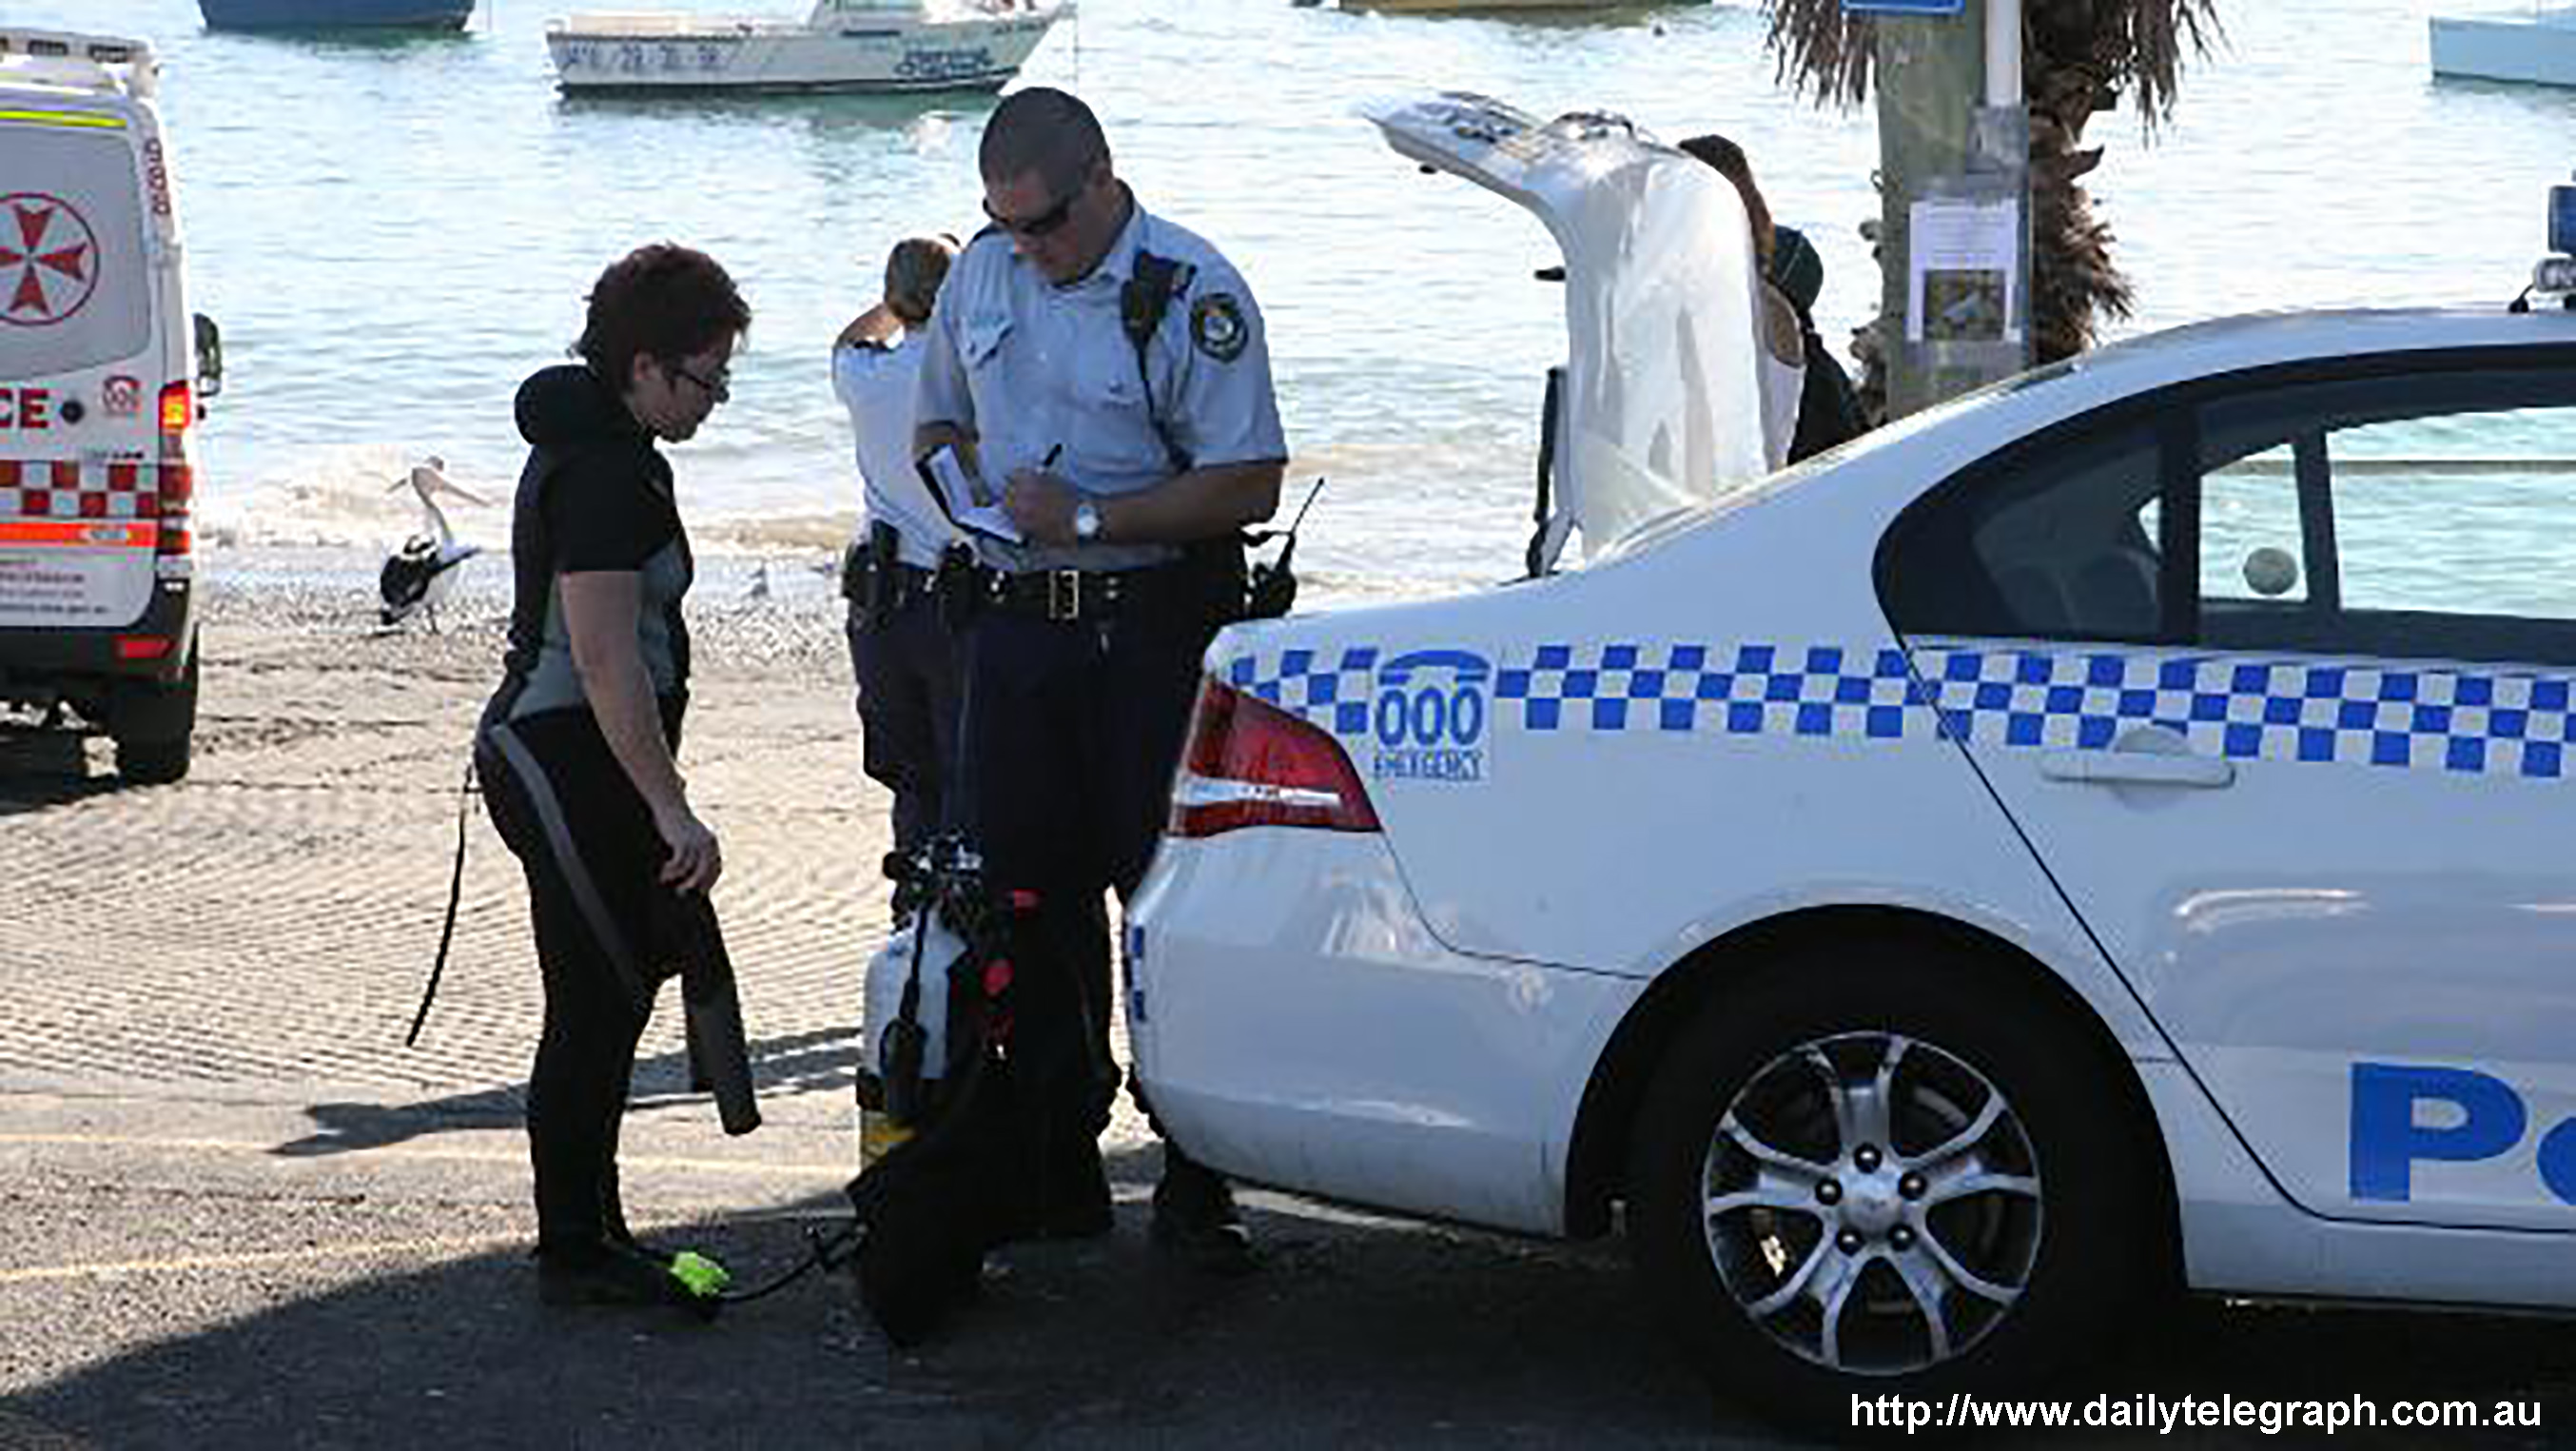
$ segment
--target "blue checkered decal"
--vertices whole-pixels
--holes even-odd
[[[1334,665],[1318,667],[1319,652],[1303,648],[1281,651],[1273,670],[1262,672],[1258,655],[1241,657],[1231,663],[1226,672],[1227,683],[1344,736],[1360,734],[1368,730],[1371,692],[1379,651],[1370,645],[1343,649]]]
[[[2569,679],[2515,673],[2185,655],[2169,656],[1932,646],[1916,654],[1954,728],[1978,743],[2046,749],[2107,749],[2123,732],[2145,723],[2178,731],[2202,754],[2227,758],[2386,766],[2543,778],[2564,776],[2571,730]]]
[[[1505,666],[1497,673],[1496,699],[1522,702],[1522,726],[1530,732],[1646,730],[1898,739],[1907,733],[1910,676],[1904,655],[1895,649],[1855,652],[1832,646],[1811,647],[1674,645],[1653,652],[1639,645],[1615,644],[1584,652],[1567,645],[1541,646],[1526,667]],[[1932,722],[1916,711],[1915,730],[1928,735]]]
[[[1767,644],[1542,644],[1498,662],[1492,678],[1495,725],[1534,735],[1586,732],[1793,736],[1883,742],[1932,739],[1942,727],[1975,744],[2034,749],[2108,749],[2124,732],[2146,723],[2171,728],[2208,756],[2556,779],[2568,774],[2576,733],[2570,677],[2505,672],[2085,650],[1999,649],[1971,642],[1932,642],[1913,652],[1920,683],[1899,649]],[[1400,685],[1380,680],[1381,648],[1359,645],[1334,652],[1298,649],[1234,659],[1224,677],[1239,688],[1344,737],[1368,737],[1379,690]]]

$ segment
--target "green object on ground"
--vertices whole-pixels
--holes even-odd
[[[721,1294],[731,1284],[731,1275],[720,1263],[695,1251],[684,1250],[674,1255],[669,1267],[670,1274],[690,1296],[709,1298]]]

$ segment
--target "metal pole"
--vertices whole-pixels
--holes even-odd
[[[1899,417],[2028,367],[2028,124],[2023,102],[2022,0],[1966,0],[1957,14],[1935,18],[1885,15],[1878,26],[1877,74],[1881,152],[1883,295],[1881,346],[1886,365],[1889,417]],[[1946,252],[1912,235],[1918,217],[1947,228]],[[2000,255],[1981,218],[2009,222],[2013,238]],[[1959,230],[1964,222],[1984,239],[1961,256]],[[2008,273],[2011,283],[1986,294],[1977,279]],[[1912,317],[1916,305],[1937,316]]]
[[[1998,108],[2022,105],[2024,98],[2022,0],[1987,0],[1985,23],[1985,94],[1987,106]]]

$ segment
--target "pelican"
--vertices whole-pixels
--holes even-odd
[[[385,562],[380,575],[380,624],[396,626],[416,611],[424,613],[435,629],[435,610],[452,586],[455,567],[481,551],[478,546],[458,544],[436,498],[443,493],[479,505],[488,501],[445,478],[443,460],[432,454],[389,487],[389,492],[411,489],[423,509],[423,528],[412,536]]]

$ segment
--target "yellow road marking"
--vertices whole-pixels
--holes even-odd
[[[55,1146],[165,1149],[217,1153],[236,1153],[314,1161],[359,1157],[403,1160],[526,1165],[525,1148],[510,1151],[377,1147],[357,1147],[286,1153],[282,1144],[213,1139],[79,1134],[0,1134],[0,1147],[36,1147]],[[856,1172],[855,1164],[783,1164],[620,1153],[619,1164],[622,1169],[646,1168],[770,1177],[833,1177],[845,1180]]]
[[[423,1240],[390,1241],[286,1250],[186,1256],[154,1260],[136,1260],[0,1269],[0,1284],[54,1280],[102,1278],[139,1274],[228,1270],[302,1261],[380,1256],[418,1256],[448,1251],[472,1251],[502,1244],[527,1242],[524,1233],[496,1233],[487,1235]]]

